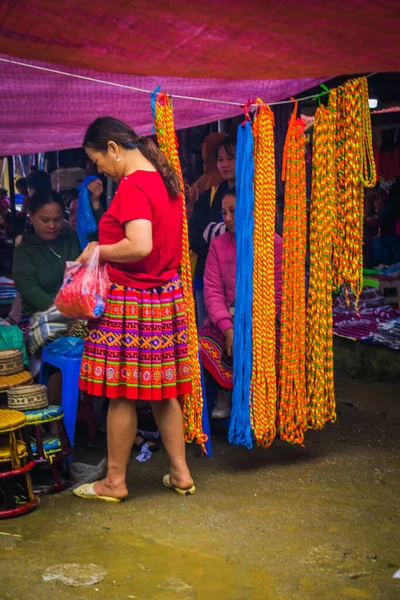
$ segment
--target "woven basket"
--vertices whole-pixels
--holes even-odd
[[[31,385],[27,385],[11,388],[7,391],[8,403],[8,407],[15,410],[24,411],[35,410],[44,408],[48,406],[47,390],[46,386],[38,384]]]
[[[0,376],[0,392],[4,392],[11,387],[30,384],[33,380],[31,373],[27,371],[23,371],[16,374],[4,376]]]
[[[13,350],[8,350],[0,351],[0,376],[12,375],[19,373],[24,370],[23,353],[19,350],[15,349]]]

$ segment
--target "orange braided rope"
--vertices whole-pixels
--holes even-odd
[[[276,198],[274,133],[274,116],[269,106],[258,100],[259,107],[253,123],[254,147],[254,232],[253,301],[252,315],[253,321],[253,358],[251,388],[251,424],[257,444],[266,447],[272,444],[276,434],[276,415],[277,393],[275,349],[276,349],[276,340],[274,277],[274,245]]]
[[[207,437],[203,432],[202,425],[202,417],[203,403],[200,366],[198,352],[198,340],[192,284],[192,280],[188,236],[188,227],[186,215],[186,203],[183,191],[181,197],[183,216],[182,243],[182,259],[180,273],[183,286],[183,294],[186,302],[188,319],[188,339],[189,355],[192,372],[192,393],[184,395],[181,401],[185,430],[185,440],[189,442],[196,441],[204,447]],[[155,105],[155,112],[154,125],[159,148],[179,175],[182,190],[184,189],[184,185],[178,151],[178,145],[175,131],[172,105],[170,97],[164,93],[158,93]]]
[[[282,286],[280,390],[279,427],[281,439],[296,444],[303,444],[304,435],[308,427],[308,409],[306,389],[305,366],[306,306],[305,272],[306,268],[307,223],[306,190],[305,139],[304,133],[305,122],[296,118],[297,110],[297,101],[290,121],[285,144],[283,162],[282,181],[286,180],[283,231]]]
[[[344,285],[347,297],[351,290],[357,302],[362,289],[362,259],[364,204],[364,187],[374,187],[376,180],[376,172],[372,144],[371,122],[368,101],[368,84],[365,76],[348,82],[330,93],[330,106],[337,112],[336,149],[337,175],[337,224],[334,245],[333,263],[334,269],[334,286],[337,291]]]
[[[329,420],[334,421],[336,417],[335,411],[332,328],[333,324],[332,309],[332,245],[334,232],[336,195],[335,140],[335,130],[336,114],[330,109],[320,106],[316,111],[314,127],[312,190],[310,213],[310,275],[307,314],[306,368],[307,393],[309,409],[309,428],[322,429]]]

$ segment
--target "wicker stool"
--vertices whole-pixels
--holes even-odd
[[[27,371],[21,371],[20,373],[9,375],[0,376],[0,393],[3,392],[5,393],[8,389],[12,387],[24,385],[32,383],[33,379],[31,373]]]
[[[63,422],[64,413],[62,407],[58,406],[49,406],[45,408],[25,412],[26,420],[26,427],[33,427],[33,437],[31,440],[31,444],[35,465],[40,465],[47,464],[51,466],[53,478],[53,484],[46,487],[35,489],[35,494],[46,494],[60,492],[70,485],[69,457],[72,451]],[[57,434],[47,433],[43,434],[42,427],[52,422],[56,423],[57,430]],[[62,481],[60,473],[60,465],[63,464],[67,474],[67,481]]]
[[[32,487],[30,471],[35,465],[29,443],[24,437],[24,427],[26,423],[26,418],[24,414],[14,410],[0,409],[0,491],[3,497],[4,507],[0,511],[0,519],[13,517],[32,511],[37,505],[38,501],[35,497]]]

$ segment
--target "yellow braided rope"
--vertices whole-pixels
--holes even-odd
[[[270,107],[258,100],[259,106],[253,123],[254,146],[254,232],[253,301],[252,315],[253,321],[253,358],[251,388],[251,424],[256,441],[260,446],[267,447],[273,442],[276,432],[276,414],[277,392],[275,351],[276,347],[274,276],[274,248],[276,193],[274,139],[274,117]]]
[[[286,180],[283,233],[282,284],[280,392],[279,421],[280,438],[291,443],[302,444],[307,427],[308,407],[306,391],[305,366],[306,304],[306,292],[305,285],[307,229],[306,189],[305,138],[304,133],[305,123],[300,119],[296,119],[297,107],[296,101],[288,131],[285,146],[282,180]]]
[[[354,294],[357,304],[362,288],[362,255],[364,208],[364,186],[373,187],[376,182],[376,169],[373,155],[371,125],[368,97],[368,84],[366,78],[362,77],[347,82],[336,90],[332,91],[330,97],[330,107],[337,112],[336,149],[337,177],[337,223],[334,244],[333,262],[334,272],[334,286],[337,291],[344,285],[347,297],[350,291]]]
[[[335,412],[332,329],[333,322],[332,313],[332,247],[335,219],[336,187],[335,146],[335,113],[321,105],[316,111],[314,127],[312,190],[310,213],[310,277],[307,313],[306,370],[307,391],[309,410],[309,428],[322,429],[329,420],[334,421],[336,417]]]
[[[192,284],[192,279],[188,237],[188,227],[186,215],[186,203],[183,191],[181,197],[183,216],[182,243],[182,259],[180,272],[183,286],[183,294],[187,308],[188,322],[188,342],[192,381],[192,393],[184,396],[181,401],[185,428],[185,440],[189,442],[196,441],[204,447],[207,437],[203,432],[202,425],[202,418],[203,402],[201,382],[201,374],[198,353],[198,340]],[[179,175],[182,189],[184,189],[184,185],[178,151],[178,147],[174,124],[174,120],[171,99],[167,94],[159,93],[155,105],[155,112],[154,125],[158,143],[161,151]]]

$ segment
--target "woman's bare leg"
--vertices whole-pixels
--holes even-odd
[[[60,370],[58,370],[50,374],[47,385],[47,390],[48,400],[50,405],[56,405],[60,406],[62,402],[62,374]]]
[[[151,407],[166,450],[170,461],[170,481],[173,486],[188,489],[194,484],[186,460],[183,420],[180,405],[176,398],[157,402],[151,402]]]
[[[126,484],[126,471],[134,440],[135,440],[137,429],[137,418],[135,402],[127,400],[123,398],[110,399],[107,418],[108,471],[104,480],[98,482],[94,487],[95,492],[100,495],[122,498],[127,496],[128,492]]]

